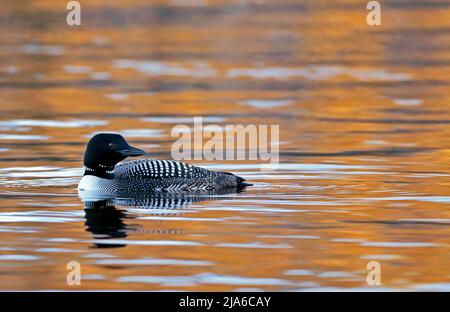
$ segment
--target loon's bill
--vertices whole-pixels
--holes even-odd
[[[112,194],[137,193],[159,191],[217,191],[234,189],[238,191],[252,184],[245,183],[245,179],[231,173],[212,171],[185,163],[169,160],[155,160],[149,159],[120,162],[126,158],[138,156],[149,155],[146,151],[130,146],[121,135],[110,133],[100,133],[91,138],[87,145],[84,157],[85,173],[78,186],[79,191],[91,191]]]

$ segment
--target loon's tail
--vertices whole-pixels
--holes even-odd
[[[232,185],[228,185],[228,187],[236,187],[240,190],[246,187],[247,186],[253,186],[253,184],[245,182],[246,180],[243,178],[232,173],[228,172],[221,172],[221,173],[226,175],[231,178],[230,182],[232,181]],[[233,184],[236,183],[235,185]]]
[[[244,178],[237,176],[236,177],[237,187],[242,188],[248,186],[253,186],[253,184],[245,182],[246,180]]]

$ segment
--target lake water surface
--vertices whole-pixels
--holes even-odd
[[[382,26],[370,28],[366,23],[367,10],[361,1],[224,1],[117,1],[107,5],[97,1],[82,1],[82,27],[70,27],[65,24],[65,2],[40,0],[30,1],[3,1],[0,5],[0,192],[0,290],[140,290],[237,291],[242,290],[287,291],[310,290],[450,290],[450,31],[450,3],[446,1],[390,1],[383,5]],[[259,169],[260,161],[196,161],[191,163],[219,170],[233,171],[255,184],[243,193],[201,196],[172,195],[135,199],[122,198],[82,203],[75,188],[81,176],[84,146],[92,134],[101,131],[121,131],[132,145],[148,150],[155,159],[171,159],[171,127],[188,122],[195,116],[204,116],[204,124],[274,124],[280,126],[280,165],[277,171],[264,172]],[[381,264],[381,287],[367,286],[367,263],[373,260]],[[80,262],[82,278],[80,287],[66,284],[67,262]]]

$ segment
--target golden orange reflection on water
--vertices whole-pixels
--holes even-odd
[[[2,42],[0,49],[0,243],[0,288],[19,290],[43,289],[228,290],[242,289],[289,290],[323,287],[366,287],[367,261],[376,260],[382,264],[382,287],[412,289],[425,285],[449,290],[449,143],[449,45],[450,7],[437,1],[427,5],[421,2],[383,4],[382,26],[367,26],[365,4],[355,1],[192,1],[189,5],[171,1],[82,1],[82,27],[70,27],[65,24],[65,6],[59,1],[36,0],[29,4],[18,1],[3,1],[0,7]],[[97,249],[80,201],[76,193],[84,146],[89,135],[97,131],[161,130],[161,135],[128,138],[132,144],[148,149],[157,158],[170,158],[172,118],[197,116],[220,117],[220,124],[275,124],[280,126],[280,170],[265,174],[258,170],[259,161],[191,162],[226,169],[236,164],[247,165],[235,171],[256,184],[246,192],[197,202],[169,213],[116,205],[125,214],[113,223],[127,236],[119,239],[123,247]],[[85,278],[77,289],[66,284],[67,261],[80,261]],[[197,262],[151,262],[148,258]],[[256,100],[267,106],[248,105]],[[81,120],[93,123],[79,126]]]

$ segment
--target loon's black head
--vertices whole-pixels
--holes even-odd
[[[108,133],[100,133],[92,137],[88,143],[84,156],[84,165],[91,170],[100,172],[107,171],[105,172],[112,171],[117,163],[129,157],[145,155],[148,153],[138,148],[131,147],[120,134]]]

